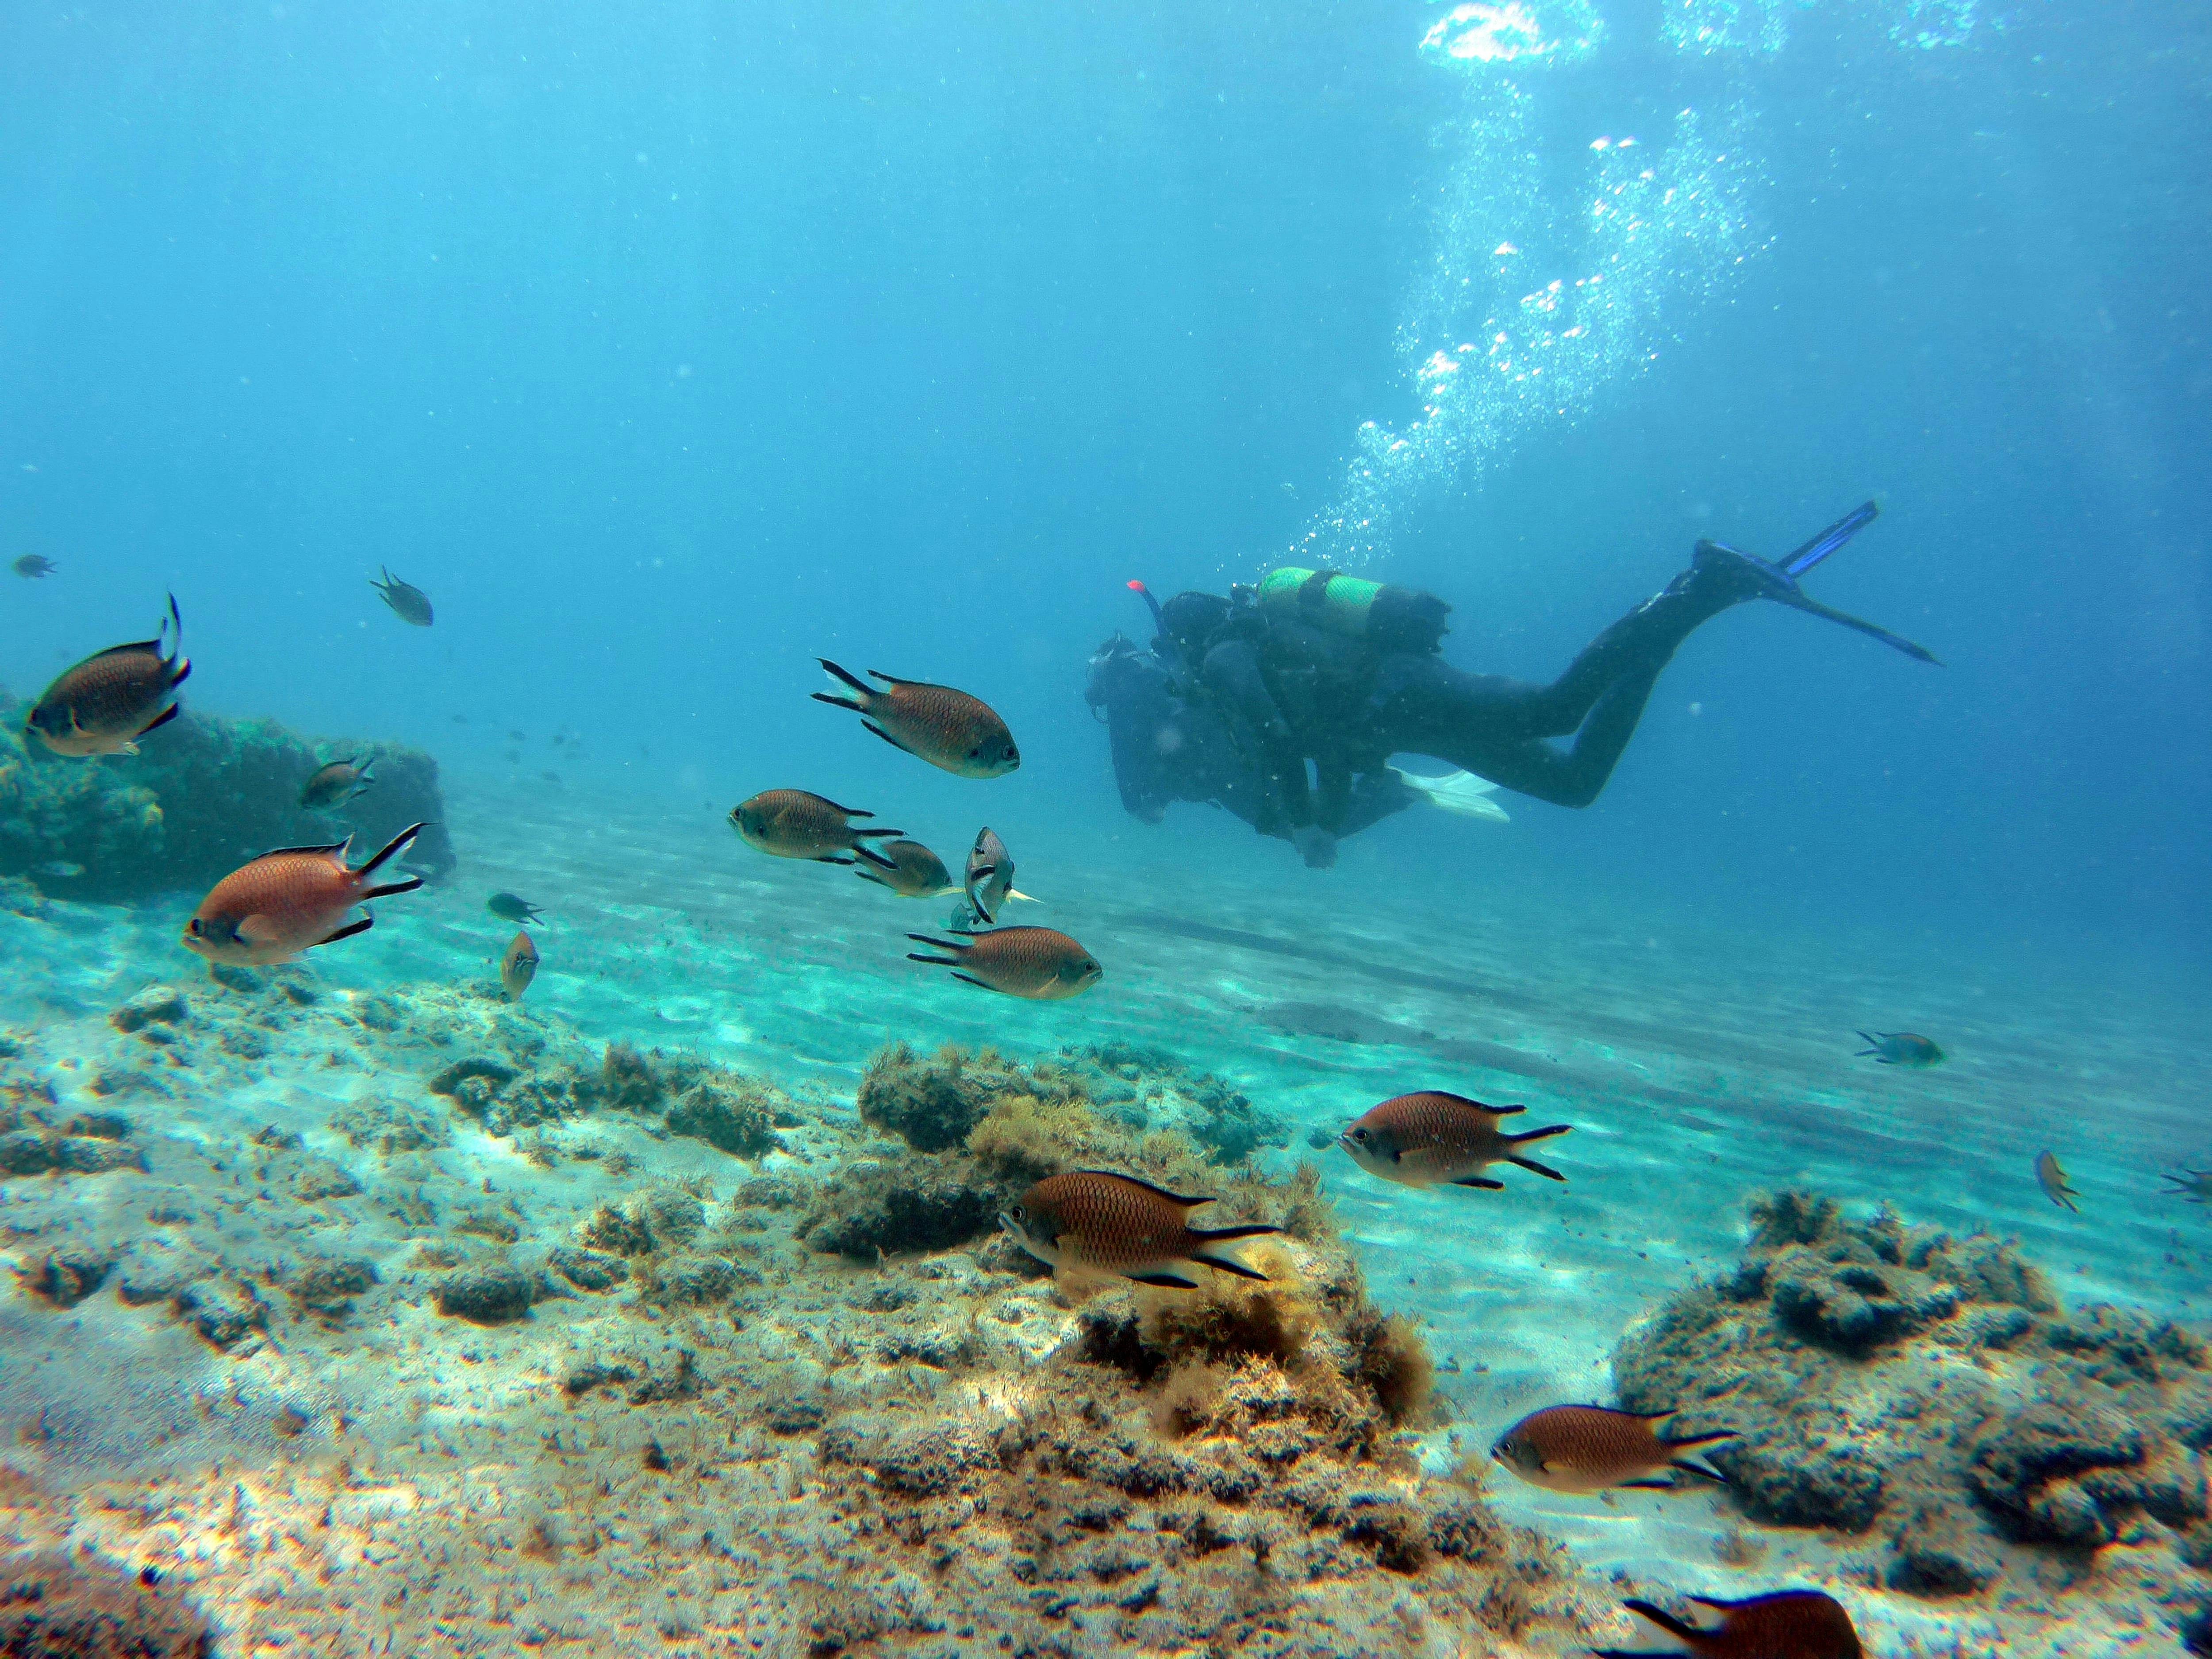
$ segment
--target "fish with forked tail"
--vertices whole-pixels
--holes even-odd
[[[863,726],[890,744],[957,775],[978,779],[1000,776],[1018,769],[1019,753],[1006,722],[988,705],[967,692],[931,683],[902,679],[871,669],[868,673],[884,683],[884,690],[872,687],[827,659],[817,659],[822,667],[852,691],[849,696],[822,692],[811,694],[815,700],[861,714]]]
[[[848,820],[872,817],[873,813],[846,807],[810,793],[793,789],[772,789],[757,793],[733,808],[728,816],[732,826],[748,845],[775,856],[847,865],[854,864],[865,837],[896,838],[904,835],[901,830],[883,828],[854,829]]]
[[[1691,1595],[1689,1601],[1722,1614],[1717,1623],[1700,1628],[1644,1601],[1630,1599],[1623,1606],[1684,1644],[1682,1650],[1592,1650],[1597,1659],[1680,1659],[1684,1652],[1696,1659],[1863,1659],[1864,1650],[1848,1613],[1835,1599],[1816,1590],[1785,1590],[1734,1601]]]
[[[1724,1485],[1727,1477],[1692,1455],[1702,1448],[1735,1437],[1733,1431],[1674,1438],[1664,1432],[1674,1413],[1643,1414],[1587,1405],[1563,1405],[1540,1409],[1510,1427],[1492,1447],[1490,1455],[1529,1484],[1563,1493],[1592,1493],[1616,1487],[1674,1488],[1672,1471],[1683,1470]]]
[[[1937,1044],[1923,1036],[1910,1032],[1871,1033],[1862,1030],[1857,1033],[1870,1047],[1856,1052],[1857,1056],[1876,1056],[1878,1063],[1917,1067],[1930,1066],[1941,1063],[1948,1057]]]
[[[423,884],[420,874],[373,886],[369,879],[380,867],[409,848],[426,824],[410,825],[361,867],[349,866],[345,857],[352,840],[326,846],[284,848],[264,854],[222,879],[203,901],[185,927],[182,944],[215,965],[255,966],[286,962],[307,949],[356,935],[374,925],[371,915],[347,923],[349,910],[373,899],[412,891]]]
[[[1488,1164],[1504,1161],[1558,1182],[1566,1179],[1559,1172],[1518,1152],[1519,1146],[1567,1133],[1571,1126],[1559,1125],[1510,1134],[1501,1130],[1499,1120],[1526,1109],[1520,1105],[1493,1107],[1445,1091],[1425,1091],[1395,1097],[1370,1109],[1341,1133],[1339,1142],[1362,1168],[1383,1178],[1417,1188],[1444,1184],[1501,1189],[1504,1183],[1480,1173]]]
[[[2046,1150],[2039,1154],[2035,1163],[2034,1170],[2039,1185],[2045,1194],[2057,1206],[2078,1214],[2078,1207],[2074,1200],[2081,1194],[2069,1184],[2069,1177],[2061,1167],[2054,1153]]]
[[[1178,1195],[1132,1176],[1106,1171],[1079,1170],[1054,1175],[1036,1183],[1000,1218],[1002,1228],[1032,1255],[1068,1273],[1121,1276],[1147,1285],[1180,1289],[1197,1288],[1187,1268],[1194,1262],[1240,1278],[1267,1282],[1268,1277],[1239,1258],[1234,1241],[1279,1233],[1283,1229],[1267,1224],[1247,1224],[1216,1229],[1193,1229],[1188,1224],[1188,1212],[1212,1201],[1209,1198]]]
[[[381,580],[371,579],[370,584],[401,620],[411,625],[428,628],[434,624],[434,612],[431,601],[422,590],[392,575],[387,568],[380,568]]]
[[[367,766],[362,764],[357,757],[328,763],[313,773],[302,787],[299,804],[307,810],[335,810],[372,787],[375,780]]]
[[[153,640],[110,647],[69,668],[49,685],[28,715],[26,735],[36,736],[53,754],[71,757],[137,754],[137,740],[179,716],[182,703],[167,701],[171,692],[189,676],[192,664],[181,654],[181,618],[174,597],[170,595],[167,616]]]
[[[952,940],[911,933],[908,939],[951,955],[908,954],[908,960],[955,969],[955,977],[972,985],[1030,1000],[1062,1000],[1076,996],[1103,977],[1103,967],[1076,939],[1057,930],[1031,927],[1007,927]]]
[[[879,842],[875,848],[855,847],[854,851],[864,859],[855,870],[857,876],[884,886],[903,897],[927,898],[963,890],[950,881],[950,873],[941,859],[924,844],[906,838]]]

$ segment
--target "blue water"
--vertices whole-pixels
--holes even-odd
[[[1544,49],[1505,62],[1452,53],[1469,20],[1412,0],[1257,6],[286,4],[87,4],[0,20],[0,557],[44,553],[59,574],[0,589],[0,684],[24,695],[92,648],[150,633],[165,590],[183,607],[195,709],[419,744],[476,815],[459,883],[591,899],[578,848],[498,840],[495,823],[659,823],[702,881],[762,872],[716,820],[761,787],[813,788],[957,851],[988,817],[1046,898],[1238,926],[1394,928],[1408,960],[1514,942],[1530,963],[1555,930],[1593,1000],[1655,982],[1635,940],[1686,942],[1668,1015],[1769,1007],[1753,988],[1786,974],[1793,1018],[1832,981],[1923,1006],[1838,994],[1820,1025],[1767,1034],[1838,1048],[1972,986],[2057,1069],[2029,1103],[2016,1070],[1948,1108],[2061,1121],[2068,1066],[2094,1069],[2109,1106],[2084,1143],[2125,1212],[2160,1163],[2197,1156],[2179,1109],[2201,1095],[2212,966],[2212,711],[2205,525],[2212,520],[2212,191],[2200,156],[2212,27],[2196,7],[2080,0],[1533,4]],[[1508,827],[1408,811],[1349,842],[1333,872],[1194,805],[1151,829],[1125,817],[1082,691],[1088,654],[1115,629],[1147,637],[1129,579],[1170,594],[1325,558],[1450,600],[1452,662],[1542,680],[1711,536],[1777,556],[1869,495],[1882,517],[1806,585],[1934,648],[1937,668],[1774,605],[1728,612],[1678,653],[1608,790],[1580,812],[1505,795]],[[925,769],[809,702],[817,655],[975,690],[1020,738],[1021,771],[981,784]],[[1206,998],[1108,966],[1107,1006],[1007,1016],[1024,1048]],[[385,565],[433,596],[435,627],[404,628],[365,585]],[[1477,392],[1491,325],[1551,382]],[[1971,1218],[1957,1170],[1865,1172]],[[1185,1034],[1214,1064],[1237,1064],[1228,1006]],[[2027,1188],[1986,1209],[2012,1227],[2043,1202]],[[574,1018],[599,1038],[628,1015],[582,1000]],[[2138,1276],[2130,1292],[2178,1311],[2181,1285]],[[618,860],[600,874],[631,905],[653,897]],[[2142,1120],[2127,1118],[2130,1057],[2146,1063]],[[853,974],[903,975],[889,946]],[[1567,311],[1524,304],[1561,279]]]

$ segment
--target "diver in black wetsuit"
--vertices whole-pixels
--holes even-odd
[[[1129,584],[1151,604],[1159,631],[1148,653],[1117,634],[1093,659],[1087,700],[1109,724],[1117,782],[1130,812],[1155,823],[1172,799],[1214,802],[1267,835],[1293,841],[1311,866],[1334,863],[1335,842],[1419,798],[1385,763],[1393,752],[1430,755],[1516,791],[1563,806],[1587,806],[1600,793],[1634,731],[1656,678],[1681,642],[1705,621],[1746,600],[1771,599],[1868,634],[1920,660],[1936,661],[1923,647],[1808,599],[1796,580],[1839,548],[1876,515],[1870,501],[1776,563],[1708,540],[1698,544],[1689,569],[1595,638],[1550,685],[1463,672],[1437,655],[1449,606],[1432,596],[1328,572],[1280,569],[1227,597],[1186,592],[1162,605],[1139,583]]]

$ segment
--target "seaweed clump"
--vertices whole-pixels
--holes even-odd
[[[2053,1562],[2124,1537],[2167,1543],[2179,1576],[2191,1560],[2212,1560],[2212,1535],[2201,1455],[2212,1443],[2212,1348],[2182,1327],[2105,1305],[2068,1313],[2041,1273],[2007,1240],[1910,1225],[1887,1207],[1862,1223],[1829,1199],[1785,1192],[1752,1200],[1749,1247],[1734,1272],[1683,1294],[1623,1339],[1613,1363],[1622,1404],[1640,1411],[1678,1410],[1680,1432],[1733,1430],[1739,1437],[1708,1453],[1753,1520],[1869,1536],[1884,1549],[1883,1575],[1891,1587],[1929,1597],[2033,1587]]]
[[[605,1109],[660,1119],[671,1133],[702,1140],[732,1156],[757,1158],[784,1146],[777,1129],[797,1127],[800,1121],[787,1092],[762,1079],[692,1058],[614,1042],[606,1048],[596,1068],[571,1060],[535,1066],[526,1054],[471,1054],[449,1062],[428,1079],[428,1091],[448,1097],[496,1134],[510,1134]]]

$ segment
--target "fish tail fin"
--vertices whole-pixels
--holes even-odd
[[[973,947],[970,943],[941,939],[933,936],[916,933],[909,933],[906,936],[914,942],[930,946],[937,950],[952,951],[957,955]]]
[[[1521,1168],[1553,1180],[1564,1182],[1567,1179],[1562,1173],[1549,1166],[1534,1159],[1518,1156],[1509,1155],[1507,1161]]]
[[[1623,1604],[1627,1609],[1650,1622],[1677,1638],[1689,1640],[1706,1634],[1646,1601],[1628,1598]]]
[[[818,664],[823,670],[842,684],[860,694],[863,701],[878,694],[874,689],[830,659],[817,659]]]
[[[812,700],[819,701],[832,706],[855,712],[862,712],[863,705],[851,699],[818,691],[810,695]]]
[[[875,871],[896,871],[897,867],[895,862],[884,857],[876,851],[856,841],[852,850],[865,866],[872,867],[861,869],[858,873],[875,879]],[[882,835],[884,831],[865,831],[860,833]]]
[[[1246,1264],[1230,1249],[1199,1249],[1190,1252],[1189,1260],[1249,1280],[1262,1283],[1273,1282],[1268,1275]]]
[[[428,821],[415,823],[403,830],[379,852],[355,872],[357,877],[365,877],[410,846],[422,830],[428,827]]]
[[[362,902],[414,891],[423,885],[424,878],[422,875],[413,875],[396,882],[366,889],[359,896]]]
[[[1517,1145],[1547,1139],[1570,1131],[1573,1126],[1559,1125],[1504,1135],[1501,1138],[1510,1144]]]
[[[1217,1229],[1189,1229],[1190,1236],[1202,1241],[1230,1241],[1257,1237],[1279,1235],[1285,1230],[1273,1224],[1237,1224]]]
[[[1670,1454],[1688,1452],[1739,1437],[1738,1431],[1721,1431],[1692,1436],[1664,1438],[1663,1443]]]
[[[852,830],[852,834],[856,837],[899,837],[906,834],[903,830],[893,828],[869,828]],[[858,816],[873,816],[870,814],[861,814]],[[856,847],[854,850],[866,850]]]

